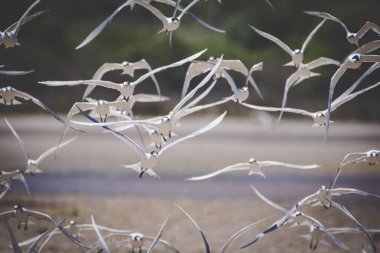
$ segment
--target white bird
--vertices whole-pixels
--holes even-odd
[[[15,205],[13,209],[13,210],[0,213],[0,219],[3,220],[15,219],[18,223],[18,229],[20,229],[22,224],[24,224],[24,228],[26,231],[28,227],[28,223],[30,219],[35,219],[39,221],[43,220],[53,224],[53,225],[57,226],[62,233],[69,239],[77,245],[83,248],[87,249],[89,248],[76,238],[75,238],[59,223],[53,218],[49,215],[38,211],[30,210],[25,208],[20,205]]]
[[[302,208],[306,208],[314,206],[318,206],[322,205],[326,208],[333,206],[340,210],[358,226],[362,232],[369,240],[373,248],[376,248],[371,237],[361,224],[352,216],[348,210],[339,204],[332,200],[332,196],[339,196],[349,194],[356,194],[374,198],[376,199],[380,199],[380,196],[363,191],[351,188],[339,188],[329,189],[325,186],[321,186],[318,191],[305,197],[291,208],[287,212],[284,216],[279,219],[257,236],[254,240],[241,247],[245,248],[255,243],[267,234],[279,228],[285,224],[294,217],[294,215],[302,212],[295,212]]]
[[[178,139],[170,143],[162,148],[158,151],[146,152],[132,140],[115,134],[115,136],[126,142],[133,147],[136,152],[140,155],[140,162],[135,164],[129,165],[123,165],[123,167],[128,168],[140,173],[140,179],[145,172],[146,172],[153,177],[159,178],[157,174],[153,170],[156,166],[160,155],[161,155],[167,150],[171,147],[184,141],[193,138],[206,132],[212,129],[218,125],[223,119],[227,112],[225,112],[210,123],[198,130],[188,135]]]
[[[249,170],[248,175],[256,174],[261,176],[265,178],[266,177],[262,170],[262,167],[274,166],[278,166],[296,169],[304,170],[315,169],[320,167],[320,165],[313,164],[311,165],[303,165],[291,164],[274,161],[259,161],[253,158],[250,158],[248,162],[244,163],[240,163],[232,165],[216,171],[202,176],[188,178],[187,180],[202,180],[210,178],[224,173],[236,171]]]
[[[27,162],[26,169],[22,172],[25,173],[29,173],[32,175],[34,175],[38,173],[42,173],[43,171],[39,168],[39,164],[50,155],[54,153],[57,149],[61,148],[77,139],[77,137],[72,138],[69,140],[63,143],[58,146],[55,146],[47,150],[43,153],[36,159],[32,159],[28,150],[25,144],[22,140],[21,138],[6,118],[5,117],[5,121],[8,126],[18,141],[24,153]]]
[[[375,40],[377,41],[372,41],[365,44],[351,53],[343,62],[338,69],[334,74],[331,79],[329,90],[328,102],[327,117],[327,122],[325,134],[325,141],[327,138],[329,127],[329,122],[332,105],[331,106],[334,91],[337,84],[339,80],[346,71],[348,69],[357,69],[365,62],[380,62],[380,55],[367,55],[371,52],[380,48],[380,40]]]
[[[99,25],[75,48],[79,49],[85,46],[101,33],[102,30],[112,21],[113,17],[117,15],[121,10],[128,6],[130,6],[132,10],[135,4],[136,4],[136,0],[127,0],[126,2],[121,5],[109,16]],[[187,14],[193,18],[199,23],[209,29],[220,33],[225,33],[225,31],[214,27],[208,24],[199,18],[189,11],[186,11],[186,15]],[[155,0],[153,1],[158,2],[173,6],[173,7],[178,8],[179,11],[184,12],[184,8],[178,3],[172,0]],[[150,4],[153,0],[143,0],[146,4]]]
[[[313,69],[321,66],[328,65],[335,65],[339,66],[339,62],[335,60],[329,58],[323,57],[321,57],[317,59],[310,62],[306,64],[301,63],[296,71],[287,78],[285,86],[283,98],[282,103],[282,108],[285,108],[286,103],[287,99],[287,95],[290,88],[295,86],[306,79],[321,75],[318,73],[312,72]],[[279,117],[279,121],[280,120],[282,116],[282,112],[281,112]]]
[[[146,60],[142,58],[142,60],[135,62],[123,61],[125,62],[119,63],[104,63],[94,74],[92,78],[92,80],[101,80],[104,74],[108,72],[118,70],[122,70],[121,76],[122,75],[128,75],[133,78],[135,70],[145,69],[149,72],[153,71],[152,70],[150,66]],[[85,91],[83,96],[83,100],[94,90],[96,86],[94,85],[88,85]],[[158,95],[160,96],[161,94],[160,88],[158,82],[155,77],[152,73],[151,77],[156,87]]]
[[[34,70],[25,71],[21,71],[5,70],[0,70],[0,75],[16,76],[29,74],[30,73],[34,72]],[[5,65],[0,65],[0,68],[3,68],[4,66]]]
[[[183,98],[179,101],[175,107],[166,115],[158,117],[152,119],[134,120],[123,121],[103,123],[94,123],[95,121],[85,124],[79,123],[83,125],[94,126],[99,126],[106,127],[111,126],[136,125],[136,124],[140,125],[144,124],[156,130],[160,133],[163,138],[165,142],[172,136],[172,131],[173,127],[178,120],[183,116],[182,113],[188,108],[195,105],[197,103],[205,96],[207,95],[210,90],[210,87],[205,91],[198,97],[189,102],[190,100],[200,88],[201,88],[213,77],[215,72],[218,68],[224,56],[221,56],[218,61],[213,68],[201,82]],[[216,81],[215,79],[211,85],[212,87]]]
[[[25,12],[18,21],[7,28],[4,32],[0,31],[0,45],[4,44],[5,48],[11,48],[20,45],[17,37],[20,29],[22,25],[37,17],[42,14],[46,12],[47,11],[41,11],[36,13],[29,16],[28,15],[32,10],[41,0],[36,0]]]
[[[325,12],[309,11],[305,11],[305,13],[310,15],[319,17],[325,19],[331,20],[340,24],[343,29],[345,30],[347,39],[349,43],[359,46],[359,41],[368,31],[372,30],[379,35],[380,35],[380,26],[372,22],[367,21],[360,29],[357,33],[353,33],[349,31],[345,24],[342,21],[330,14]]]
[[[324,111],[310,112],[302,109],[290,108],[282,108],[270,107],[258,106],[245,103],[242,103],[243,106],[253,109],[258,110],[272,112],[278,112],[280,111],[292,113],[299,114],[312,118],[314,122],[312,127],[325,127],[327,124],[328,116],[327,118],[328,109],[322,110]],[[380,82],[360,90],[353,93],[349,94],[344,93],[333,101],[331,105],[331,112],[335,111],[338,107],[351,100],[357,96],[379,86]],[[364,75],[357,81],[362,81],[366,75]],[[361,82],[356,82],[351,87],[356,86]],[[333,121],[329,121],[330,123]]]
[[[178,16],[176,16],[180,0],[177,1],[177,6],[175,7],[173,15],[170,17],[166,16],[159,10],[149,3],[143,0],[135,0],[135,4],[136,3],[144,7],[154,14],[162,23],[163,27],[158,33],[165,32],[169,34],[169,44],[171,47],[172,35],[173,31],[177,30],[179,28],[181,21],[182,17],[186,14],[187,14],[188,10],[192,7],[198,2],[201,0],[192,0],[192,2],[186,6]]]
[[[186,58],[171,64],[157,68],[143,75],[136,80],[132,82],[114,83],[114,82],[99,80],[88,80],[66,81],[47,81],[39,82],[40,84],[44,84],[50,86],[73,86],[83,84],[87,84],[105,87],[106,88],[114,89],[120,92],[121,96],[126,100],[132,95],[134,94],[134,90],[136,85],[137,85],[152,75],[158,72],[171,68],[177,67],[182,65],[197,58],[208,49],[205,49],[201,51]]]
[[[347,154],[341,162],[331,183],[329,187],[329,188],[333,188],[336,182],[344,167],[349,164],[358,163],[364,162],[370,164],[368,165],[373,166],[376,164],[380,164],[380,150],[370,150],[366,152],[359,152],[351,153]]]
[[[65,121],[48,107],[39,100],[36,98],[25,92],[20,91],[10,86],[6,86],[8,87],[1,88],[0,91],[0,96],[1,96],[0,100],[0,104],[9,105],[17,105],[22,104],[22,103],[15,98],[21,98],[25,100],[31,100],[32,102],[40,107],[50,114],[57,120],[63,124],[64,124]]]
[[[256,83],[251,76],[253,71],[262,71],[262,62],[256,64],[252,67],[250,71],[247,68],[240,60],[222,60],[219,67],[216,71],[214,75],[215,80],[221,78],[226,78],[234,93],[237,91],[236,84],[234,83],[232,78],[228,75],[228,71],[232,70],[233,71],[238,72],[242,74],[246,77],[248,81],[256,91],[262,99],[262,95]],[[206,61],[198,61],[191,63],[187,71],[182,91],[182,97],[185,96],[189,88],[191,80],[196,76],[207,72],[211,70],[219,59],[217,58],[211,57]]]
[[[311,216],[299,211],[295,211],[290,218],[286,223],[290,225],[290,227],[308,226],[311,229],[307,237],[310,238],[310,249],[315,250],[319,242],[319,241],[323,240],[326,235],[329,238],[339,247],[344,250],[348,250],[348,248],[345,244],[340,241],[331,233],[329,229],[324,226],[321,222],[312,216]],[[262,200],[274,208],[280,211],[285,214],[289,211],[270,200],[262,194],[251,184],[251,187],[255,194]],[[268,234],[261,234],[262,237]],[[261,238],[259,235],[257,238]]]
[[[271,35],[256,28],[251,25],[249,25],[255,32],[267,39],[270,40],[275,43],[288,53],[292,58],[290,62],[285,64],[285,66],[294,66],[298,67],[302,62],[304,57],[304,53],[306,48],[310,41],[323,24],[324,24],[325,20],[324,20],[318,24],[308,36],[304,42],[301,49],[297,49],[293,50],[287,45],[279,39]]]

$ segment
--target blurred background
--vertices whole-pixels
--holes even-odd
[[[227,32],[223,34],[211,31],[202,26],[189,16],[185,16],[182,20],[180,29],[174,32],[172,49],[169,45],[169,40],[165,33],[156,34],[162,27],[161,22],[147,10],[137,4],[134,9],[126,8],[119,13],[97,38],[82,49],[74,50],[88,34],[125,1],[96,0],[68,1],[51,0],[42,2],[32,11],[49,10],[49,12],[23,26],[19,35],[19,41],[22,46],[0,51],[0,65],[6,65],[7,69],[22,70],[35,69],[34,73],[25,76],[13,77],[0,76],[1,87],[11,85],[18,89],[28,92],[39,98],[54,110],[66,114],[73,103],[81,100],[85,86],[53,88],[38,84],[37,81],[54,80],[69,80],[90,79],[96,70],[105,62],[137,61],[145,58],[153,68],[165,65],[186,57],[205,48],[209,49],[200,59],[207,60],[209,56],[217,56],[224,54],[224,59],[239,59],[249,68],[260,61],[264,62],[263,72],[254,72],[253,77],[256,81],[264,97],[262,101],[253,91],[248,102],[268,106],[280,106],[286,78],[293,72],[294,68],[281,66],[290,59],[286,52],[270,41],[255,33],[247,24],[252,25],[281,39],[293,49],[300,47],[307,36],[321,20],[303,13],[304,10],[326,11],[341,19],[351,31],[357,32],[366,21],[380,23],[378,11],[379,4],[378,0],[366,0],[359,4],[354,0],[327,2],[294,0],[290,2],[286,1],[272,0],[274,10],[263,0],[247,1],[243,0],[225,1],[220,5],[216,0],[202,1],[194,6],[191,11],[208,23]],[[337,67],[329,65],[319,68],[315,71],[323,75],[305,81],[289,92],[288,106],[314,111],[326,109],[329,81]],[[311,41],[305,53],[305,63],[323,55],[341,61],[356,47],[347,42],[345,32],[338,23],[329,21],[324,24]],[[152,114],[168,111],[179,99],[188,64],[181,67],[161,72],[156,75],[164,95],[169,96],[172,100],[159,106],[152,104],[136,105],[136,114]],[[379,93],[379,88],[355,99],[334,113],[334,117],[339,118],[378,121],[380,113],[380,108],[376,103]],[[33,1],[3,0],[0,12],[0,22],[2,31],[18,19]],[[365,63],[361,69],[347,72],[337,86],[337,94],[354,82],[369,65]],[[213,101],[230,94],[227,84],[220,84],[207,99]],[[114,99],[117,95],[112,91],[98,87],[91,96],[95,98]],[[154,93],[155,91],[150,79],[146,79],[145,84],[138,86],[138,92]],[[16,108],[2,108],[1,113],[9,111],[34,111],[36,107],[20,106]],[[105,75],[106,79],[120,82],[126,78],[115,72]],[[375,72],[361,86],[370,85],[379,80],[379,74]],[[167,15],[171,15],[173,9],[163,4],[154,4]],[[372,31],[361,40],[361,44],[377,38]],[[242,114],[240,107],[228,105],[231,114]],[[239,75],[234,75],[238,83],[242,83],[244,78]],[[189,1],[182,1],[181,5],[187,5]],[[290,118],[298,116],[286,115]],[[226,108],[220,107],[220,112]]]

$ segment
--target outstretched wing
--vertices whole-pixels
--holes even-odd
[[[305,50],[310,41],[316,33],[324,23],[325,21],[325,19],[319,23],[308,36],[304,42],[301,49],[301,51],[303,54]]]
[[[313,164],[311,165],[305,165],[293,164],[285,163],[274,161],[257,161],[257,163],[263,166],[280,166],[290,168],[299,169],[304,170],[315,169],[320,167],[320,165]]]
[[[346,32],[347,33],[349,33],[349,31],[344,23],[337,18],[328,13],[324,12],[310,11],[305,11],[304,13],[314,16],[316,16],[325,19],[331,20],[340,24]]]
[[[194,77],[207,72],[212,68],[212,64],[208,62],[200,61],[199,62],[195,62],[191,63],[186,73],[185,78],[184,84],[182,90],[181,98],[183,98],[186,94],[190,85],[191,80],[194,78]]]
[[[114,16],[120,12],[123,8],[131,4],[135,0],[129,0],[120,6],[108,17],[86,37],[84,41],[80,43],[81,44],[76,47],[77,50],[83,47],[93,40],[94,38],[98,36],[101,31],[110,23]]]
[[[28,15],[31,11],[41,0],[36,0],[26,11],[21,17],[14,28],[14,30],[12,32],[17,36],[18,33],[21,27],[21,25],[25,23],[24,21],[27,17]]]
[[[247,163],[238,163],[224,168],[208,174],[202,176],[192,177],[185,180],[188,180],[193,181],[200,180],[204,180],[224,173],[236,171],[248,170],[249,168],[249,164]]]
[[[30,154],[25,144],[21,138],[15,130],[10,123],[7,118],[4,119],[6,123],[18,141],[24,153],[26,160],[27,161],[32,158],[31,157]]]
[[[367,21],[361,28],[357,33],[356,36],[359,38],[363,37],[369,30],[372,30],[378,34],[380,34],[380,27],[379,25],[372,22]]]

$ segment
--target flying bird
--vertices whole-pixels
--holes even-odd
[[[380,27],[379,25],[372,22],[367,21],[360,29],[357,33],[350,32],[347,27],[342,21],[330,14],[325,12],[311,11],[305,11],[305,13],[310,15],[319,17],[324,19],[331,20],[338,23],[345,30],[347,39],[349,43],[359,46],[359,41],[365,34],[371,30],[380,35]]]
[[[324,20],[318,24],[308,36],[304,42],[301,48],[302,49],[297,49],[293,50],[286,44],[279,39],[271,35],[256,28],[251,25],[249,25],[255,32],[267,39],[270,40],[275,43],[288,53],[292,58],[290,62],[285,64],[285,66],[294,66],[298,67],[302,62],[304,57],[304,52],[306,48],[310,41],[323,24],[324,24],[325,20]]]

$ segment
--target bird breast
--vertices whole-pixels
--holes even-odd
[[[16,37],[11,34],[6,33],[3,37],[2,39],[3,45],[4,43],[5,48],[10,48],[14,47],[19,44],[18,43],[17,37]]]
[[[150,154],[146,158],[141,161],[141,167],[144,168],[154,168],[156,165],[158,161],[158,160],[157,156],[154,156]]]
[[[167,20],[168,22],[165,28],[167,32],[171,32],[177,30],[180,25],[180,20],[173,21],[172,18],[168,18]]]
[[[303,59],[303,57],[304,57],[302,52],[299,50],[295,52],[294,51],[292,58],[292,60],[296,67],[297,67],[302,63]]]

